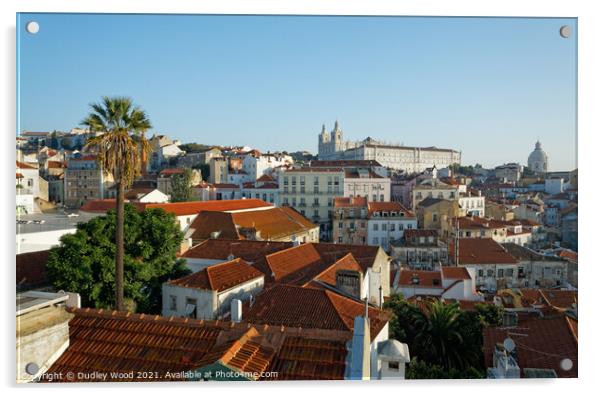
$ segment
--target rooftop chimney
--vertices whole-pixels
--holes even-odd
[[[367,316],[367,312],[364,317],[358,316],[354,318],[354,326],[351,350],[350,370],[349,379],[358,380],[370,380],[370,330]],[[368,311],[367,298],[366,300],[366,312]]]
[[[242,319],[242,304],[241,300],[237,299],[233,299],[231,302],[231,321],[237,323],[239,323]]]

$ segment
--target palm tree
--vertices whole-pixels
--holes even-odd
[[[466,356],[465,341],[463,338],[460,318],[461,314],[458,304],[446,304],[438,300],[429,304],[427,312],[417,318],[417,326],[418,330],[415,343],[424,360],[438,364],[448,370],[452,368],[462,369],[468,366],[470,358]]]
[[[136,176],[140,174],[141,161],[150,150],[150,145],[144,137],[144,132],[152,127],[144,111],[133,105],[132,100],[126,97],[108,97],[104,96],[101,103],[89,104],[92,110],[89,114],[81,123],[93,131],[102,133],[90,139],[86,144],[85,148],[95,152],[102,170],[113,175],[117,188],[115,241],[116,245],[115,268],[115,290],[116,296],[115,309],[124,311],[124,211],[125,189],[131,186]]]

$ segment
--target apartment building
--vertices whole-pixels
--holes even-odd
[[[80,155],[74,158],[69,159],[64,174],[64,194],[65,206],[69,208],[79,208],[86,202],[90,200],[97,200],[105,198],[107,189],[114,183],[113,176],[102,171],[98,163],[95,155],[86,154],[88,155]]]
[[[345,172],[344,168],[328,168],[302,167],[282,171],[279,177],[279,189],[281,205],[292,207],[314,223],[320,225],[321,239],[328,239],[332,238],[332,219],[334,207],[334,199],[343,195],[344,191],[343,187]]]

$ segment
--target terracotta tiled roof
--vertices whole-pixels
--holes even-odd
[[[244,233],[239,232],[240,227],[255,232],[259,232],[259,238],[264,239],[279,239],[288,237],[311,230],[317,227],[293,209],[288,207],[273,207],[266,210],[247,211],[235,213],[227,213],[211,211],[207,211],[200,214],[189,227],[194,230],[191,236],[193,240],[198,241],[210,238],[211,233],[215,231],[222,231],[219,237],[229,239],[244,239]]]
[[[443,266],[442,268],[441,266],[441,271],[443,278],[452,279],[458,279],[467,280],[471,279],[470,274],[469,274],[467,269],[463,267],[451,267]]]
[[[272,205],[264,201],[257,199],[241,199],[237,200],[225,200],[199,201],[172,203],[156,204],[146,204],[146,208],[161,208],[168,212],[174,213],[178,216],[183,215],[187,215],[199,213],[203,211],[223,211],[230,212],[242,210],[271,207]]]
[[[38,169],[35,167],[22,162],[18,161],[16,161],[16,168],[19,169]]]
[[[507,338],[512,338],[516,346],[517,363],[523,369],[528,368],[553,369],[559,377],[576,378],[578,371],[578,354],[577,323],[573,318],[560,314],[544,315],[543,319],[538,315],[519,314],[518,327],[486,327],[483,332],[483,351],[487,367],[492,367],[493,353],[496,344],[501,343]],[[567,371],[561,368],[562,359],[570,359],[574,365]],[[525,375],[521,371],[521,376]]]
[[[499,244],[490,238],[458,238],[459,252],[459,259],[458,261],[460,265],[475,264],[515,264],[519,262]],[[449,255],[453,263],[455,260],[455,252],[454,243],[449,243]]]
[[[334,208],[353,207],[367,207],[367,197],[334,197]]]
[[[302,337],[287,336],[284,341],[278,353],[269,369],[278,373],[278,378],[265,378],[268,380],[272,379],[283,380],[328,380],[343,379],[345,372],[345,360],[347,353],[345,342],[335,340],[321,339],[310,339]]]
[[[260,337],[259,331],[252,327],[240,337],[216,346],[209,351],[198,363],[198,367],[203,367],[218,362],[224,365],[235,368],[243,372],[262,373],[267,369],[275,354],[275,350],[258,342]]]
[[[363,316],[365,309],[364,303],[345,297],[329,290],[309,288],[287,285],[276,284],[257,295],[253,303],[243,314],[244,319],[253,323],[295,327],[353,331],[354,317]],[[369,307],[371,338],[374,339],[390,319],[390,313],[377,308]]]
[[[68,348],[48,370],[48,374],[62,373],[63,381],[87,381],[83,379],[70,380],[66,373],[89,373],[93,371],[103,373],[153,372],[158,374],[159,378],[141,379],[123,379],[127,381],[171,380],[164,375],[209,367],[210,362],[220,361],[235,371],[276,371],[278,375],[269,379],[276,380],[299,379],[344,379],[346,354],[346,344],[352,337],[352,331],[292,328],[288,327],[201,320],[88,309],[67,309],[75,315],[69,323],[70,341]],[[105,381],[116,381],[109,376]]]
[[[573,306],[577,304],[578,300],[578,294],[576,290],[552,290],[540,289],[539,291],[543,298],[546,303],[550,306],[556,308],[562,309],[566,309],[573,308]]]
[[[202,211],[195,219],[188,228],[195,231],[189,236],[195,241],[200,241],[212,238],[215,232],[218,238],[233,239],[241,239],[232,215],[233,214],[219,211]]]
[[[56,161],[48,161],[47,163],[47,167],[50,169],[59,169],[66,168],[66,164],[62,163],[64,162]]]
[[[349,270],[358,272],[363,273],[362,269],[351,253],[349,253],[342,258],[334,263],[321,273],[314,277],[315,280],[325,283],[331,286],[336,287],[336,275],[337,271],[342,270]]]
[[[562,258],[568,259],[569,261],[578,262],[578,253],[568,250],[562,250],[559,254],[558,252],[558,256]]]
[[[23,288],[36,287],[50,283],[46,272],[46,266],[49,255],[49,250],[40,251],[17,254],[16,257],[16,283],[19,288]]]
[[[257,179],[257,182],[269,182],[274,181],[274,178],[267,174],[263,174],[262,176]]]
[[[159,175],[163,177],[170,176],[176,174],[182,174],[184,173],[184,169],[182,168],[167,168],[169,169],[164,169],[160,171]]]
[[[368,208],[369,216],[373,216],[375,212],[400,212],[404,213],[405,217],[414,217],[414,214],[406,208],[399,202],[368,202]]]
[[[282,242],[260,241],[240,240],[214,239],[208,239],[186,251],[181,257],[187,258],[210,259],[217,260],[225,260],[231,255],[236,258],[241,258],[248,262],[254,262],[263,258],[267,255],[274,252],[294,246],[292,242]]]
[[[442,284],[441,273],[438,271],[424,271],[406,270],[402,270],[400,273],[398,285],[406,287],[413,287],[436,288],[441,289],[443,288]]]
[[[207,267],[202,270],[178,279],[167,282],[171,285],[189,288],[193,288],[205,290],[212,290],[220,292],[264,276],[265,275],[240,258]]]
[[[326,243],[313,243],[313,245],[323,259],[332,262],[336,261],[350,252],[361,267],[364,273],[373,266],[378,254],[381,249],[379,246],[357,245]]]
[[[323,260],[312,244],[303,244],[298,246],[292,247],[266,256],[266,261],[270,271],[276,281],[280,281],[284,278],[299,272],[300,270],[313,264],[321,263]]]
[[[171,203],[134,203],[139,210],[158,208],[162,209],[169,213],[173,213],[177,216],[193,215],[205,211],[221,211],[228,212],[251,209],[272,207],[273,205],[261,200],[255,199],[242,199],[238,200],[226,200],[198,201]],[[88,201],[79,210],[91,212],[105,212],[110,209],[115,209],[115,199],[105,199]]]

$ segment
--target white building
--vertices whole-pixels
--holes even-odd
[[[475,276],[469,269],[461,267],[449,267],[443,266],[436,271],[420,271],[409,269],[402,269],[398,270],[393,281],[392,293],[401,293],[406,298],[417,296],[433,297],[463,301],[483,301],[484,297],[476,291]]]
[[[417,229],[417,219],[415,215],[397,202],[369,202],[368,207],[367,236],[367,244],[375,246],[380,246],[385,250],[389,249],[392,241],[398,240],[403,238],[405,230]]]
[[[39,171],[36,167],[17,161],[16,164],[16,211],[20,214],[25,214],[39,212],[39,209],[35,202],[35,198],[39,197],[40,193],[40,182]]]
[[[474,195],[472,191],[468,191],[468,193],[464,194],[460,194],[458,201],[461,209],[460,214],[462,216],[472,216],[485,217],[485,196],[482,196],[481,192],[477,191]]]
[[[262,154],[258,155],[253,151],[243,157],[242,162],[242,168],[250,177],[250,181],[255,181],[265,174],[268,173],[275,168],[286,165],[292,165],[294,161],[290,155],[276,154]]]
[[[343,185],[343,195],[349,197],[366,197],[369,202],[389,202],[391,199],[391,182],[390,178],[381,176],[367,168],[358,168],[354,169],[345,169],[345,175]]]
[[[343,133],[337,121],[332,131],[328,133],[324,125],[318,137],[318,155],[320,159],[329,160],[343,159],[350,160],[375,160],[386,167],[407,172],[421,172],[430,167],[443,168],[455,163],[461,163],[461,153],[455,150],[432,147],[421,148],[404,146],[400,144],[391,144],[377,141],[369,137],[361,142],[344,141]]]
[[[219,318],[230,311],[230,304],[233,299],[246,301],[263,289],[265,275],[240,258],[234,260],[208,267],[182,278],[170,281],[164,284],[162,289],[163,307],[162,312],[163,316],[170,316],[187,317],[199,319],[214,319]]]

